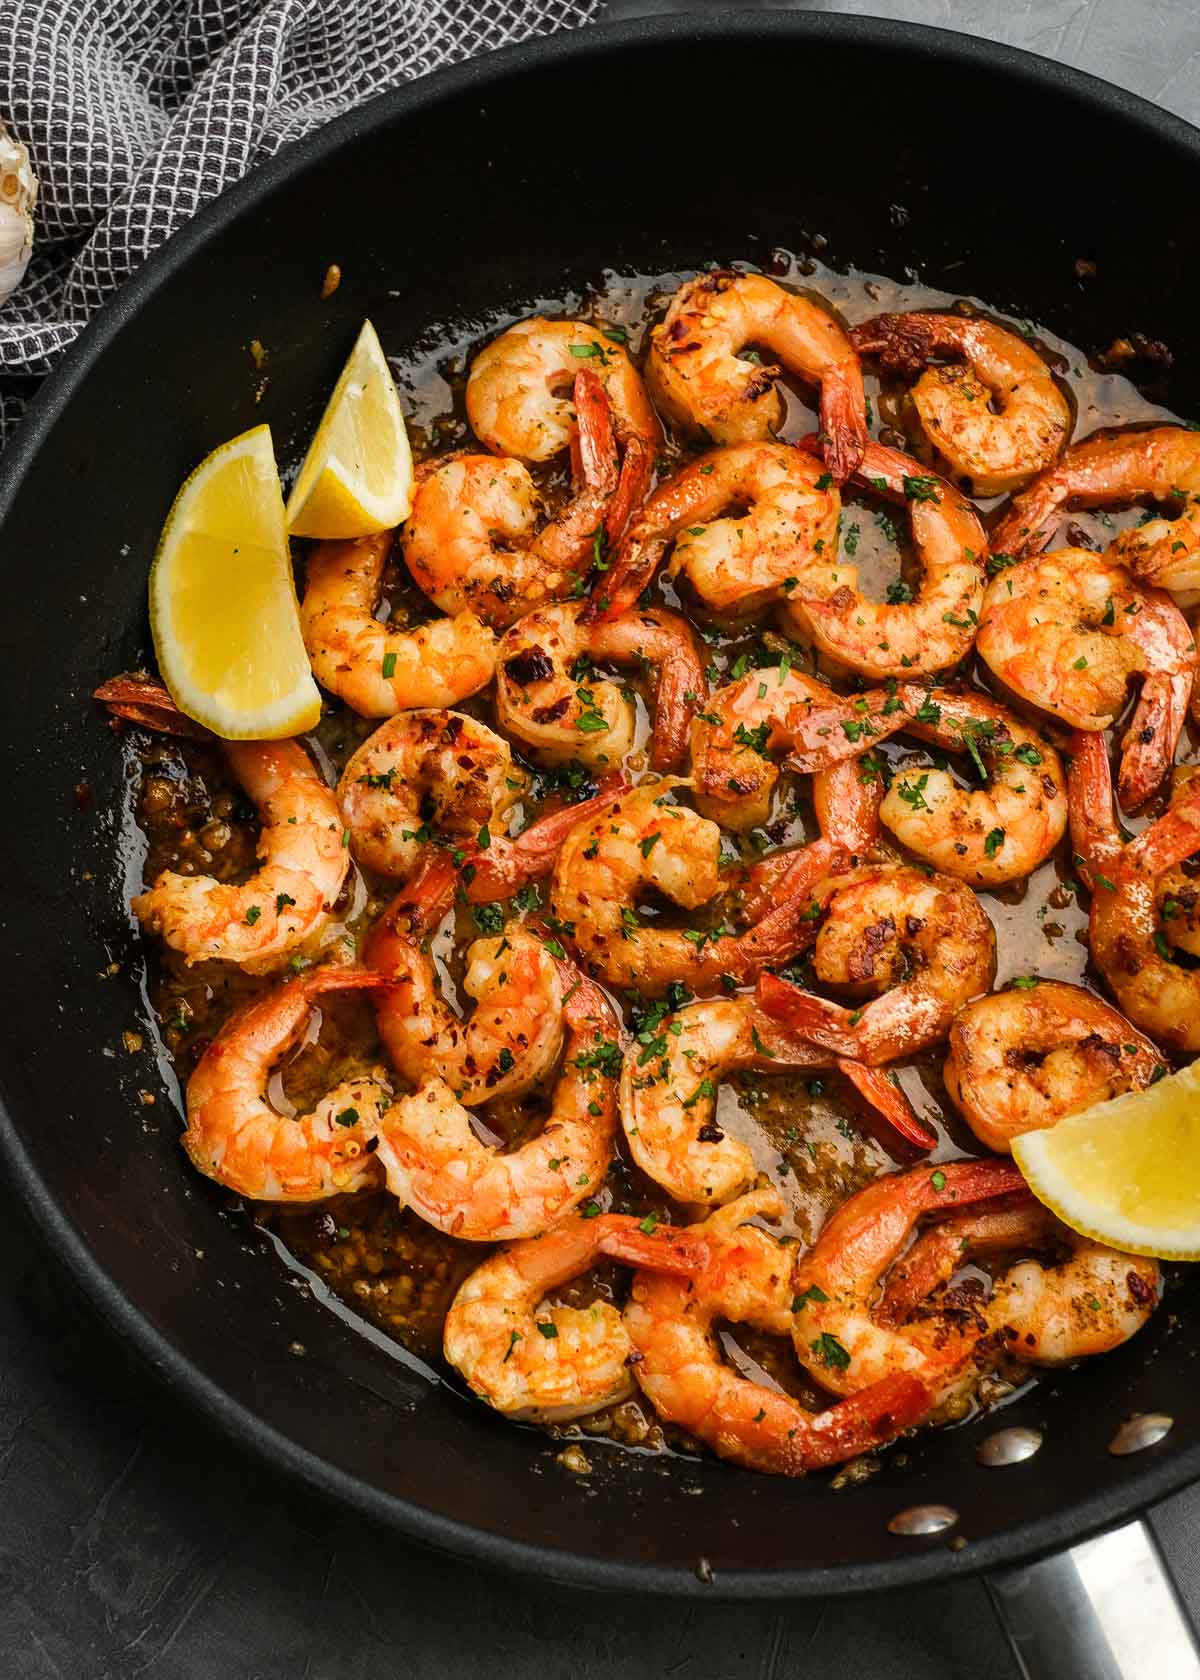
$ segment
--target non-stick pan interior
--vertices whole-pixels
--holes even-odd
[[[697,1560],[708,1559],[718,1589],[746,1592],[847,1590],[895,1583],[1059,1544],[1200,1472],[1200,1404],[1193,1357],[1200,1298],[1182,1286],[1136,1343],[1013,1404],[1005,1421],[1043,1424],[1047,1445],[1028,1465],[996,1473],[973,1462],[980,1425],[920,1437],[863,1486],[835,1493],[824,1475],[793,1485],[706,1462],[668,1463],[593,1447],[588,1478],[562,1470],[546,1437],[506,1425],[421,1374],[324,1308],[181,1158],[170,1070],[122,1044],[125,1029],[144,1029],[141,951],[123,908],[139,860],[117,852],[117,811],[125,796],[118,748],[87,700],[98,680],[149,655],[143,596],[150,549],[178,482],[205,452],[238,429],[269,420],[285,455],[310,423],[364,314],[393,345],[626,268],[658,272],[825,242],[823,259],[927,280],[1045,323],[1094,351],[1137,331],[1176,349],[1173,367],[1155,364],[1154,396],[1200,418],[1196,359],[1190,355],[1200,224],[1188,212],[1200,163],[1200,138],[1180,123],[1082,77],[982,42],[862,19],[751,13],[734,19],[667,19],[545,43],[464,67],[374,105],[277,160],[182,235],[108,311],[4,459],[0,697],[10,815],[0,834],[6,1029],[0,1047],[6,1153],[31,1204],[110,1314],[160,1367],[245,1437],[322,1485],[430,1540],[593,1583],[699,1591]],[[966,1548],[890,1536],[885,1522],[899,1507],[932,1499],[955,1505]],[[1105,1443],[1131,1410],[1173,1413],[1174,1435],[1138,1460],[1110,1458]],[[341,289],[320,299],[328,263],[342,265]]]

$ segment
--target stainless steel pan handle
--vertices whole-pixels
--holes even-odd
[[[1145,1522],[1137,1521],[1034,1564],[996,1573],[986,1579],[990,1595],[1024,1680],[1200,1680],[1200,1652],[1154,1537]]]

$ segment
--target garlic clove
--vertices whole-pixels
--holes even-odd
[[[23,278],[32,252],[34,227],[32,212],[36,201],[38,186],[26,147],[15,139],[0,119],[0,306],[13,293]]]

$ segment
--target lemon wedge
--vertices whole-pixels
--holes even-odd
[[[411,452],[404,419],[391,373],[372,323],[366,321],[330,398],[286,505],[288,529],[296,536],[343,540],[392,529],[406,519],[411,507],[413,475]]]
[[[178,707],[226,739],[279,739],[313,728],[319,718],[321,704],[302,639],[279,479],[269,427],[261,425],[221,445],[204,460],[182,486],[166,520],[149,576],[150,621],[160,672]]]
[[[1200,1062],[1141,1090],[1126,1094],[1060,1120],[1051,1128],[1024,1134],[1013,1141],[1013,1155],[1037,1197],[1073,1229],[1123,1250],[1167,1259],[1200,1260]]]

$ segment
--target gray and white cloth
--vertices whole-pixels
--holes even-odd
[[[587,23],[599,10],[600,0],[0,0],[0,114],[29,148],[40,184],[34,254],[23,284],[0,309],[0,448],[35,386],[49,372],[95,310],[175,229],[258,162],[379,92],[448,64],[536,35]]]

